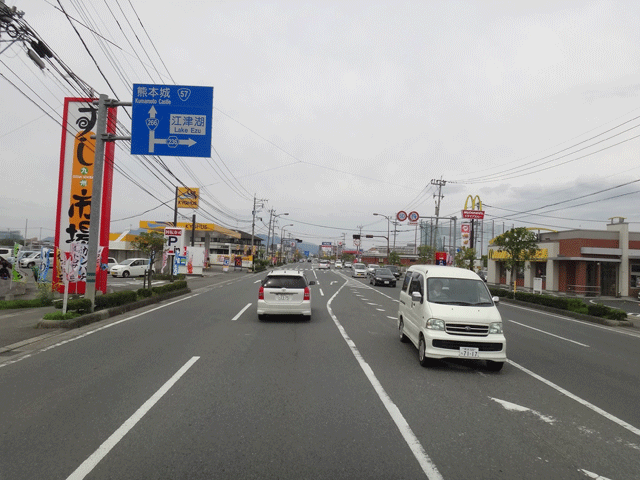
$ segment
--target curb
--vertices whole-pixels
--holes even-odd
[[[633,327],[635,326],[633,322],[626,320],[613,320],[579,313],[575,312],[537,304],[514,299],[502,298],[500,298],[500,303],[510,303],[539,310],[555,313],[577,319],[608,326]]]
[[[140,300],[134,302],[87,314],[68,320],[42,320],[37,323],[36,328],[64,328],[69,329],[78,328],[93,323],[137,309],[183,295],[190,293],[192,289],[188,288],[173,291]]]

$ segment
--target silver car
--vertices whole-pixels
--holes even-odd
[[[310,319],[311,317],[311,297],[310,286],[315,284],[315,281],[308,281],[301,270],[274,270],[266,276],[261,285],[258,292],[257,313],[260,320],[264,319],[266,315],[302,315]]]

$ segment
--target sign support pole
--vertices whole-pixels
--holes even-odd
[[[98,256],[98,249],[100,233],[100,221],[102,202],[101,198],[103,177],[105,141],[112,141],[120,139],[130,139],[130,137],[114,137],[106,133],[108,107],[123,106],[131,106],[131,102],[120,102],[111,100],[104,94],[100,94],[98,102],[95,143],[94,165],[90,213],[90,223],[88,249],[85,298],[91,300],[91,311],[94,312],[95,302],[95,287]]]

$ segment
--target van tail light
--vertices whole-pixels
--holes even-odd
[[[264,287],[262,286],[260,286],[258,294],[258,299],[260,300],[264,300]]]
[[[304,292],[304,296],[303,300],[310,300],[310,291],[309,287],[305,287]]]

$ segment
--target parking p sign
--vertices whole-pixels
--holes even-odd
[[[184,229],[182,228],[166,227],[164,230],[165,247],[164,249],[168,255],[175,255],[177,251],[178,255],[182,249],[184,245]]]

